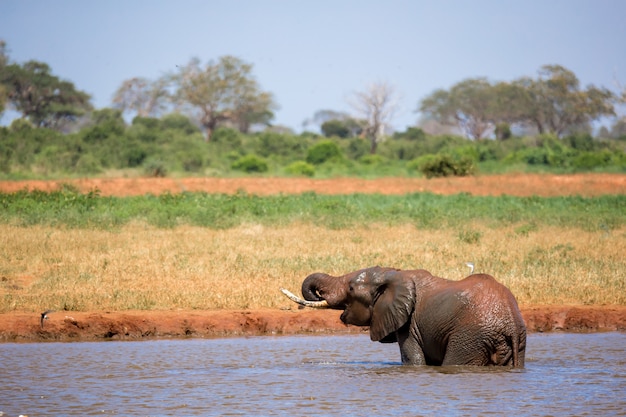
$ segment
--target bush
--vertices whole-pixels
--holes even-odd
[[[167,170],[163,161],[159,159],[153,158],[148,158],[145,162],[143,166],[145,172],[147,176],[154,177],[165,177],[167,174]]]
[[[200,128],[193,123],[187,116],[177,113],[172,113],[162,117],[160,122],[162,129],[167,130],[180,130],[183,134],[188,135],[201,132]]]
[[[408,127],[405,132],[397,132],[393,134],[393,139],[396,140],[402,139],[412,141],[425,141],[427,136],[425,132],[421,128],[413,127]]]
[[[237,130],[230,128],[224,127],[220,127],[214,131],[211,137],[211,144],[223,144],[228,145],[228,149],[237,149],[241,148],[242,144],[242,135]]]
[[[474,161],[468,157],[462,157],[455,159],[446,154],[430,155],[420,158],[409,163],[408,167],[413,169],[416,168],[424,175],[428,178],[455,176],[466,176],[474,174],[476,169]]]
[[[501,122],[503,123],[498,123],[495,128],[495,134],[497,139],[500,140],[505,140],[511,138],[512,136],[510,125],[507,123]]]
[[[40,153],[35,156],[33,164],[31,168],[38,173],[45,175],[49,175],[55,173],[70,172],[74,170],[75,160],[78,155],[58,145],[48,145],[43,148]]]
[[[306,142],[300,138],[290,134],[283,134],[271,132],[263,132],[256,137],[256,151],[260,156],[265,157],[275,156],[287,159],[302,159],[306,151]]]
[[[315,167],[311,164],[304,161],[295,161],[289,165],[285,168],[285,172],[291,175],[304,176],[313,177],[315,174]]]
[[[324,136],[329,137],[335,136],[341,138],[345,138],[349,137],[351,132],[349,128],[343,121],[334,119],[335,120],[330,120],[323,123],[320,128]]]
[[[156,118],[150,117],[137,116],[133,118],[132,123],[133,126],[137,126],[139,125],[144,126],[149,129],[158,129],[160,124],[160,120]]]
[[[129,141],[128,146],[123,150],[122,155],[122,161],[125,166],[130,167],[137,167],[141,166],[148,155],[146,149],[138,144]]]
[[[572,165],[575,169],[580,170],[591,170],[595,168],[601,167],[605,167],[611,164],[613,155],[611,151],[607,150],[603,150],[596,152],[581,152],[576,156],[572,159]]]
[[[579,151],[592,151],[596,148],[596,144],[591,134],[587,133],[578,133],[565,137],[562,141],[568,146]]]
[[[369,154],[370,150],[370,146],[369,142],[361,138],[357,137],[342,141],[343,147],[344,145],[344,150],[348,158],[356,160],[365,155]]]
[[[342,154],[341,150],[338,145],[334,142],[330,140],[323,140],[308,149],[306,161],[311,164],[318,165],[333,159],[342,159]]]
[[[102,168],[100,162],[94,155],[90,154],[82,154],[76,163],[76,167],[75,168],[77,173],[84,174],[98,174],[102,172]]]
[[[241,157],[231,165],[232,169],[249,173],[255,172],[259,172],[259,173],[268,171],[268,165],[266,161],[262,158],[252,154]]]
[[[385,158],[379,155],[375,154],[369,154],[363,156],[359,158],[359,162],[365,165],[379,165],[385,162]]]

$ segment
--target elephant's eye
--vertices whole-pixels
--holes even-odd
[[[349,291],[351,292],[355,291],[354,290],[353,286],[349,286]]]

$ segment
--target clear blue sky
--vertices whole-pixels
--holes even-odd
[[[0,0],[0,37],[8,43],[10,60],[20,63],[33,59],[49,63],[54,74],[92,95],[92,102],[98,108],[110,106],[112,95],[124,80],[133,77],[156,78],[195,57],[206,63],[229,53],[254,65],[253,72],[262,88],[273,93],[279,106],[274,123],[301,130],[303,121],[321,109],[351,111],[346,99],[355,91],[363,90],[369,82],[385,81],[393,85],[401,97],[393,125],[398,131],[415,124],[419,116],[414,112],[420,100],[437,88],[447,88],[466,78],[484,76],[493,81],[511,80],[521,76],[535,76],[543,64],[560,64],[573,71],[584,86],[590,84],[616,90],[615,79],[626,85],[626,0],[462,0],[420,1],[318,0],[314,1],[280,0],[105,0]]]

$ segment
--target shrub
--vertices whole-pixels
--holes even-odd
[[[604,150],[595,152],[589,151],[581,152],[573,158],[572,165],[575,169],[580,170],[590,170],[599,167],[605,167],[611,164],[612,158],[612,152],[608,150]]]
[[[243,135],[238,131],[231,128],[221,127],[216,129],[211,137],[210,146],[218,153],[225,153],[231,151],[236,151],[242,154],[244,153],[243,148]]]
[[[188,117],[179,113],[172,113],[162,117],[160,122],[162,129],[167,130],[178,130],[183,132],[184,134],[189,135],[201,132],[200,128],[193,123]]]
[[[359,158],[359,162],[365,165],[379,165],[385,162],[385,158],[379,155],[375,154],[368,154]]]
[[[10,126],[10,129],[12,132],[21,133],[28,131],[34,130],[35,128],[33,124],[29,121],[26,119],[20,118],[18,118],[13,120]]]
[[[146,174],[151,177],[165,177],[167,174],[167,170],[163,161],[159,159],[153,158],[148,158],[143,165],[144,170]]]
[[[592,151],[596,148],[596,144],[591,134],[587,133],[578,133],[566,137],[562,140],[566,145],[574,149],[581,151]]]
[[[508,123],[502,122],[503,123],[498,123],[495,128],[495,134],[497,139],[500,140],[505,140],[511,138],[512,134],[510,126]]]
[[[285,172],[292,175],[304,176],[313,177],[315,174],[315,167],[311,164],[304,161],[295,161],[289,165],[285,168]]]
[[[151,117],[135,116],[132,121],[132,125],[135,126],[141,125],[144,126],[149,129],[158,129],[160,124],[160,120],[156,118]]]
[[[369,142],[361,138],[357,137],[342,141],[342,144],[344,144],[344,149],[348,158],[356,160],[365,155],[369,154],[370,150],[370,146]]]
[[[403,139],[411,141],[422,141],[426,140],[427,135],[421,128],[413,127],[408,127],[405,132],[397,132],[393,134],[393,139],[396,140]]]
[[[250,154],[242,157],[235,161],[231,166],[232,169],[249,173],[256,172],[268,172],[268,165],[266,161],[262,158],[256,155]]]
[[[291,159],[300,159],[304,156],[306,149],[306,142],[296,136],[289,134],[283,134],[272,132],[263,132],[256,137],[256,152],[263,157],[276,156]]]
[[[74,168],[76,154],[58,145],[49,145],[44,147],[40,153],[36,155],[32,167],[33,170],[41,174],[46,175],[63,172],[71,172]]]
[[[127,147],[123,150],[122,154],[123,162],[125,166],[132,167],[136,167],[141,166],[148,155],[146,149],[136,143],[129,142]]]
[[[99,160],[95,156],[91,154],[82,154],[76,163],[76,167],[75,168],[78,173],[83,174],[97,174],[102,172],[102,167]]]
[[[345,138],[349,137],[351,132],[349,128],[343,121],[334,119],[335,120],[330,120],[323,123],[320,128],[324,136],[329,137],[335,136],[341,138]]]
[[[322,140],[310,148],[307,153],[306,162],[316,165],[318,165],[333,159],[341,159],[342,155],[341,149],[339,147],[334,141],[328,140]]]
[[[455,159],[448,155],[444,154],[438,154],[420,158],[416,161],[408,164],[409,168],[413,168],[417,166],[417,169],[428,178],[454,176],[467,176],[475,173],[475,165],[473,160],[468,157],[462,157]]]

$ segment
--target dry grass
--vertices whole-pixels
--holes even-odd
[[[226,230],[186,227],[165,230],[136,224],[114,231],[36,227],[22,228],[0,224],[0,312],[15,310],[38,311],[47,308],[72,310],[187,309],[254,308],[290,306],[277,289],[283,286],[298,292],[303,278],[311,272],[320,271],[338,274],[376,264],[407,268],[425,268],[437,275],[459,280],[468,273],[465,261],[474,261],[478,272],[490,273],[510,288],[522,304],[626,304],[625,278],[626,268],[626,229],[608,232],[586,232],[575,229],[521,225],[516,227],[492,229],[476,223],[461,230],[422,231],[410,225],[393,227],[379,226],[345,230],[330,230],[309,225],[274,228],[252,225]]]

